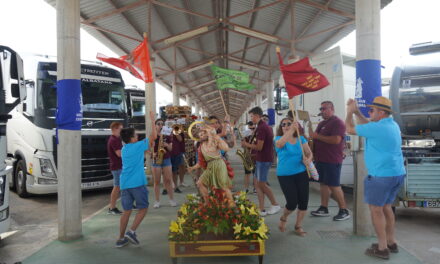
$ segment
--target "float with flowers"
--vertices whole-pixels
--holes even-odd
[[[237,193],[234,197],[235,206],[231,206],[229,202],[221,191],[212,190],[206,202],[199,196],[195,194],[191,194],[187,196],[187,202],[180,207],[176,220],[170,223],[168,236],[170,249],[170,256],[172,257],[173,263],[177,263],[177,257],[233,256],[259,256],[259,263],[262,263],[263,257],[265,250],[264,242],[268,237],[269,231],[255,204],[248,200],[244,192]]]

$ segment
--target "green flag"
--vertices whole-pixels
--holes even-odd
[[[212,65],[211,68],[212,73],[216,81],[217,87],[218,89],[223,90],[227,88],[235,89],[240,90],[250,90],[255,88],[254,84],[249,83],[250,78],[248,73],[235,70],[226,69],[218,67],[219,66]]]

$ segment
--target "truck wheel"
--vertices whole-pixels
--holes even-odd
[[[16,190],[17,193],[20,197],[25,198],[29,196],[29,193],[27,192],[26,185],[26,176],[27,172],[26,165],[24,160],[18,160],[17,165],[14,177]]]

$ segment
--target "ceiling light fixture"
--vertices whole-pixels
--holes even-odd
[[[204,33],[208,31],[208,27],[206,26],[205,26],[193,30],[182,33],[166,39],[163,41],[167,44],[171,44],[185,39],[190,38],[197,35]]]
[[[274,36],[260,32],[256,31],[250,29],[235,25],[234,28],[235,31],[252,36],[265,40],[276,43],[278,40],[278,38]]]
[[[214,63],[213,61],[209,61],[208,63],[201,64],[191,68],[185,71],[185,73],[189,73],[195,71],[209,66],[213,64]]]

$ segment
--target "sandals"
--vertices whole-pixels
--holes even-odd
[[[286,228],[285,226],[286,226],[287,219],[285,217],[281,216],[280,218],[279,229],[281,232],[285,232]]]
[[[295,234],[299,236],[303,237],[308,233],[306,232],[305,232],[301,226],[295,226]]]

